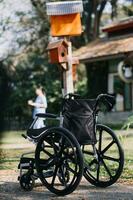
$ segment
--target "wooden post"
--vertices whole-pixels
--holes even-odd
[[[62,92],[63,96],[69,93],[73,93],[74,91],[73,81],[72,68],[72,46],[71,42],[68,42],[68,60],[67,64],[68,66],[68,70],[64,70],[63,73],[63,85]]]
[[[64,70],[62,70],[62,92],[63,96],[69,93],[74,93],[73,77],[72,66],[72,45],[70,41],[69,42],[69,37],[72,36],[80,35],[82,33],[82,29],[80,15],[83,11],[83,5],[82,0],[77,0],[79,1],[74,1],[56,2],[52,2],[46,3],[47,13],[50,17],[51,31],[51,35],[54,37],[68,37],[66,38],[67,52],[67,57],[66,62],[64,59],[55,59],[56,61],[52,60],[53,64],[55,61],[57,64],[57,60],[60,65]],[[57,55],[56,58],[59,56],[60,49],[56,48],[56,50],[54,45],[53,47],[57,52],[59,49],[59,52],[55,53]],[[53,51],[51,48],[47,48],[52,51],[51,54],[51,58],[53,58]],[[60,56],[64,57],[66,56],[62,56],[62,52]]]

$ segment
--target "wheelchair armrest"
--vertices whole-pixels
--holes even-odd
[[[57,118],[58,116],[54,114],[48,113],[40,113],[36,114],[37,117],[42,118]]]

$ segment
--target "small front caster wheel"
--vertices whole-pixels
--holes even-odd
[[[31,191],[33,189],[35,182],[32,178],[31,180],[31,175],[30,175],[26,173],[27,174],[23,174],[20,178],[20,185],[23,190],[27,191]]]

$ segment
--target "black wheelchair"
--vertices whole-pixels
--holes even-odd
[[[60,116],[48,113],[44,114],[37,114],[35,119],[28,130],[26,135],[22,136],[32,142],[36,145],[35,151],[33,157],[27,157],[31,152],[22,155],[18,167],[20,171],[19,181],[21,186],[24,190],[29,191],[33,189],[36,179],[39,178],[44,186],[49,190],[57,195],[66,195],[72,193],[78,186],[83,175],[91,184],[92,184],[98,187],[106,187],[111,185],[116,182],[122,173],[124,162],[124,154],[122,148],[118,139],[114,132],[108,127],[102,124],[97,124],[97,119],[101,104],[106,105],[109,111],[114,105],[115,101],[113,96],[106,94],[101,94],[95,99],[83,99],[79,96],[74,94],[67,94],[62,102],[62,107]],[[52,127],[48,126],[40,129],[33,129],[34,125],[39,117],[47,119],[52,119],[59,120],[59,126]]]

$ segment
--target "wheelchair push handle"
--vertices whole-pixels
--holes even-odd
[[[78,94],[70,93],[69,93],[65,95],[64,98],[65,99],[78,99],[82,97]]]
[[[113,107],[115,104],[115,97],[113,95],[107,94],[101,94],[97,96],[96,101],[95,110],[97,110],[97,108],[100,102],[102,102],[105,106],[106,104],[107,109],[110,111]],[[64,100],[67,99],[82,99],[82,98],[79,94],[69,93],[64,96]]]
[[[115,97],[113,95],[105,94],[101,94],[97,96],[96,101],[96,108],[100,102],[101,102],[106,105],[107,109],[110,111],[113,107],[115,104]]]

